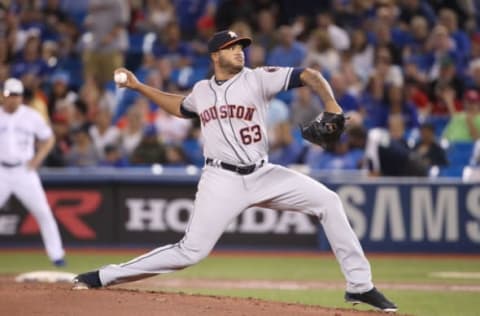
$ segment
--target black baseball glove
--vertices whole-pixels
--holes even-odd
[[[329,112],[322,112],[312,121],[300,126],[302,135],[303,138],[328,150],[331,150],[336,142],[338,141],[345,128],[345,123],[346,119],[343,113],[338,114]]]

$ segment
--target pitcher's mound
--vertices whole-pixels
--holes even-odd
[[[79,291],[71,291],[72,284],[60,282],[51,283],[39,282],[14,282],[13,278],[0,276],[0,296],[2,300],[0,311],[1,315],[35,315],[40,316],[63,315],[84,315],[89,314],[99,316],[129,316],[133,315],[154,316],[241,316],[249,315],[264,316],[294,315],[299,316],[378,316],[379,312],[367,312],[344,309],[323,308],[319,306],[311,306],[241,298],[225,297],[131,290],[115,287],[106,289]]]

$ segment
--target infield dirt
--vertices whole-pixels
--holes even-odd
[[[16,283],[13,276],[2,276],[0,280],[0,296],[2,300],[0,307],[0,315],[69,315],[122,316],[139,315],[200,316],[204,315],[215,316],[219,315],[240,316],[271,316],[289,315],[302,316],[306,315],[353,316],[366,316],[379,315],[379,312],[370,312],[342,309],[333,309],[296,304],[292,304],[251,299],[171,293],[114,288],[98,290],[89,290],[77,291],[71,290],[71,284],[65,283]]]

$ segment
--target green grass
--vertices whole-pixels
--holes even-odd
[[[188,269],[161,277],[159,278],[187,278],[239,280],[245,279],[299,281],[344,281],[338,265],[333,256],[305,257],[240,256],[211,256],[199,264]],[[441,279],[432,277],[431,272],[451,271],[480,272],[480,258],[434,258],[402,257],[394,258],[370,256],[375,283],[406,283],[447,285],[457,284],[480,285],[480,279]],[[413,315],[458,316],[479,315],[479,292],[414,291],[385,289],[384,292],[398,304],[402,313]],[[200,289],[181,288],[182,292],[194,294],[225,295],[243,297],[252,297],[269,300],[338,307],[350,308],[343,300],[343,290],[288,290]],[[0,274],[13,274],[34,270],[53,269],[43,253],[13,252],[0,252]],[[73,251],[68,254],[68,270],[75,273],[93,269],[106,264],[123,262],[140,253],[113,254],[108,252],[84,253]]]
[[[479,316],[478,303],[478,293],[447,293],[415,291],[399,291],[389,290],[383,292],[390,297],[395,298],[395,301],[400,308],[399,313],[403,314],[423,316]],[[343,299],[343,291],[335,290],[280,290],[276,291],[270,290],[235,290],[193,289],[182,289],[181,292],[191,294],[198,294],[228,296],[244,297],[247,298],[252,297],[267,300],[314,305],[318,305],[335,308],[353,308],[350,304],[345,303]],[[368,306],[362,305],[357,305],[354,309],[361,310],[372,310]]]

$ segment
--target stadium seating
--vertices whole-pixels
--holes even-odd
[[[450,165],[443,167],[439,168],[438,176],[443,177],[462,177],[463,170],[465,166],[469,164],[470,158],[472,154],[473,150],[474,142],[451,142],[446,149],[447,157]]]

